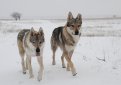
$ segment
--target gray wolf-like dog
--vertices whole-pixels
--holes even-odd
[[[76,18],[75,19],[70,11],[68,14],[67,22],[65,26],[62,26],[54,29],[51,37],[51,48],[53,53],[52,60],[53,58],[52,63],[54,65],[56,64],[55,59],[55,53],[58,47],[60,47],[63,53],[62,54],[61,59],[62,63],[62,67],[65,68],[66,66],[64,61],[64,57],[66,59],[67,63],[67,71],[70,71],[71,70],[73,76],[75,76],[77,74],[76,71],[75,67],[71,59],[72,57],[72,55],[77,44],[81,35],[81,31],[82,19],[81,14],[78,14]]]
[[[17,41],[20,57],[21,55],[21,61],[23,74],[26,74],[26,70],[29,70],[30,78],[33,78],[34,77],[32,68],[31,64],[31,60],[32,56],[36,56],[37,58],[38,63],[40,68],[38,74],[38,81],[42,80],[44,66],[43,65],[43,52],[44,44],[45,42],[43,29],[40,27],[39,31],[35,31],[33,27],[30,29],[24,29],[19,32],[17,37]],[[25,54],[26,56],[26,64],[25,61]]]

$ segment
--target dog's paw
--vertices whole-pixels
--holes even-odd
[[[76,73],[74,74],[72,75],[75,76],[78,74]]]
[[[30,77],[30,79],[34,78],[34,75],[30,75],[29,79]]]
[[[40,82],[42,79],[36,79]]]
[[[66,68],[66,66],[62,66],[62,68]]]
[[[42,79],[43,78],[37,77],[37,80],[40,82]]]
[[[54,62],[52,62],[52,65],[56,65],[56,63]]]
[[[26,71],[23,71],[23,74],[26,74]]]
[[[62,64],[62,68],[66,68],[65,64]]]

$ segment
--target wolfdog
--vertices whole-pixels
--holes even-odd
[[[17,37],[17,41],[20,57],[21,55],[21,62],[22,66],[23,74],[26,74],[26,70],[29,70],[30,78],[33,78],[34,77],[32,68],[31,64],[31,60],[32,56],[36,56],[37,58],[37,60],[39,64],[40,69],[38,73],[38,81],[42,80],[44,66],[43,65],[43,52],[44,44],[45,42],[43,29],[40,27],[39,31],[35,31],[33,27],[30,29],[24,29],[19,32]],[[26,53],[26,65],[25,67],[25,63],[24,59]]]
[[[81,31],[82,19],[81,14],[78,14],[76,18],[73,18],[73,16],[71,12],[69,12],[68,15],[67,22],[65,26],[62,26],[54,29],[51,37],[51,48],[53,53],[52,60],[53,58],[52,63],[52,65],[55,65],[56,64],[55,59],[55,53],[58,47],[58,45],[61,49],[63,53],[62,54],[61,59],[62,63],[62,67],[64,68],[66,67],[65,65],[64,58],[66,59],[67,63],[67,71],[70,71],[71,68],[72,75],[75,76],[77,74],[76,71],[76,70],[72,61],[71,62],[72,55],[77,44],[81,35]]]

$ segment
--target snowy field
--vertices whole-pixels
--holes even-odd
[[[72,59],[73,63],[74,62],[77,72],[77,76],[72,76],[71,72],[67,72],[66,69],[62,68],[61,64],[61,60],[60,58],[61,52],[59,48],[56,54],[56,60],[57,64],[54,66],[51,65],[52,58],[52,53],[50,47],[50,37],[53,29],[56,27],[60,26],[65,25],[65,21],[53,20],[35,20],[27,21],[29,20],[24,20],[22,21],[0,21],[0,85],[121,85],[121,33],[121,20],[85,20],[83,21],[82,30],[82,36],[75,50]],[[39,82],[37,81],[37,77],[38,69],[39,69],[37,61],[35,57],[32,58],[32,65],[33,69],[34,77],[33,79],[29,79],[29,74],[24,75],[22,74],[21,63],[20,57],[18,53],[17,43],[16,42],[17,34],[20,30],[25,28],[29,29],[32,27],[37,28],[41,27],[39,26],[43,27],[44,32],[46,41],[44,51],[44,68],[45,66],[43,80]]]

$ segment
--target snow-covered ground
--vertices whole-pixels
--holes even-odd
[[[77,76],[73,76],[72,77],[71,72],[67,72],[65,68],[64,70],[61,65],[61,60],[60,58],[61,52],[59,48],[56,54],[56,60],[57,64],[54,66],[51,65],[52,57],[51,59],[52,53],[50,47],[50,38],[52,31],[55,27],[65,25],[65,21],[47,20],[35,20],[27,21],[29,20],[25,20],[23,21],[0,21],[0,85],[121,85],[121,36],[120,38],[121,32],[121,20],[88,20],[83,21],[82,30],[82,36],[74,52],[72,59],[75,65],[77,72]],[[45,66],[43,80],[40,82],[37,81],[37,77],[38,69],[39,69],[37,61],[35,57],[32,58],[32,65],[34,73],[34,77],[33,79],[29,79],[29,74],[23,75],[22,73],[20,55],[19,57],[18,50],[16,41],[17,33],[18,33],[20,29],[28,28],[29,29],[32,27],[37,28],[41,27],[39,26],[43,27],[45,35],[46,41],[44,51],[44,68]],[[89,35],[92,36],[96,36],[94,37],[89,37]],[[100,33],[99,35],[97,34]],[[99,36],[101,37],[96,37]]]

